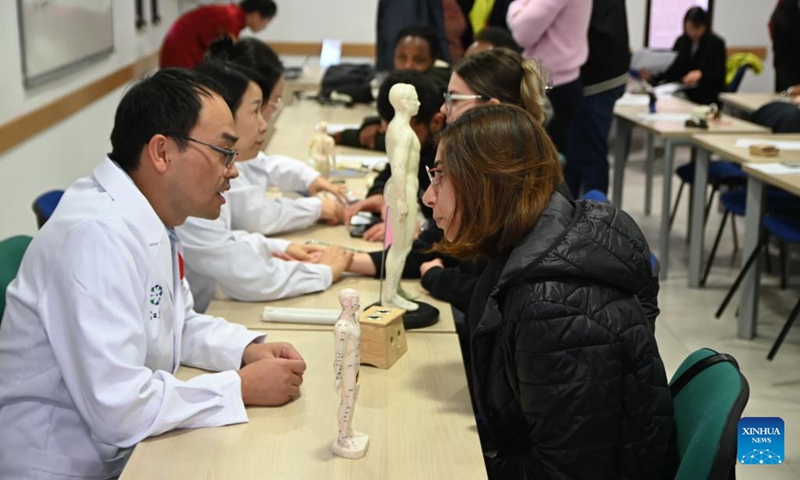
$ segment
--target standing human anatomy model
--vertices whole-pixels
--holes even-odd
[[[368,435],[353,431],[352,426],[354,411],[360,387],[359,378],[360,356],[360,326],[358,318],[360,307],[360,302],[357,292],[352,289],[343,289],[338,296],[342,311],[334,327],[335,340],[334,379],[334,390],[341,395],[341,402],[338,411],[338,435],[332,446],[333,454],[347,458],[355,459],[363,457],[366,453],[369,441]]]
[[[385,202],[389,209],[389,220],[393,238],[393,242],[386,256],[386,280],[383,287],[382,304],[411,311],[416,311],[419,305],[409,300],[410,296],[401,289],[400,282],[406,258],[411,249],[414,236],[418,212],[417,196],[419,187],[418,174],[420,154],[420,144],[417,136],[410,125],[411,118],[417,114],[420,105],[415,88],[408,84],[398,83],[392,87],[389,93],[389,100],[394,109],[395,114],[386,131],[386,145],[392,173],[384,191]]]
[[[316,128],[316,132],[313,136],[309,145],[309,155],[314,161],[315,167],[324,178],[328,178],[332,167],[335,168],[335,142],[332,136],[327,133],[327,122],[320,122]]]

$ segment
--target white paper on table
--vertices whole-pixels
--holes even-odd
[[[388,162],[388,157],[384,155],[380,156],[354,155],[341,155],[337,154],[336,157],[337,166],[340,168],[356,168],[377,169],[379,170],[385,167]]]
[[[332,124],[327,124],[327,132],[332,135],[336,133],[343,132],[341,131],[352,129],[357,129],[361,128],[359,124],[339,124],[336,123]]]
[[[649,106],[649,95],[645,94],[636,94],[626,93],[616,101],[614,105],[621,106]]]
[[[326,309],[295,308],[265,307],[262,312],[262,321],[275,322],[313,324],[334,325],[342,310]]]
[[[752,145],[768,145],[776,147],[782,150],[800,150],[800,141],[780,141],[765,139],[753,139],[744,138],[737,140],[736,147],[744,148],[748,148]]]
[[[652,75],[657,75],[667,70],[677,57],[677,52],[673,51],[660,51],[644,49],[635,50],[632,55],[630,68],[636,70],[647,69]]]
[[[658,98],[663,98],[671,96],[676,92],[685,89],[687,85],[677,82],[671,82],[654,87],[654,92]]]
[[[800,174],[800,163],[792,165],[793,164],[777,163],[748,163],[747,166],[755,170],[757,170],[767,174],[776,175],[796,174]]]
[[[693,118],[687,114],[658,113],[644,113],[639,115],[638,114],[638,118],[643,120],[650,121],[663,121],[684,123],[688,119]]]

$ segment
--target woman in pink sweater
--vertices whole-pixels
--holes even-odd
[[[569,131],[580,106],[583,95],[579,69],[588,57],[588,28],[592,7],[592,0],[515,0],[510,4],[507,15],[507,23],[517,43],[524,49],[523,56],[530,59],[539,59],[548,75],[548,82],[552,87],[547,94],[553,107],[554,116],[547,126],[548,133],[558,150],[569,160]]]

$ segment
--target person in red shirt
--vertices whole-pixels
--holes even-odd
[[[254,33],[265,29],[277,12],[277,7],[273,0],[243,0],[237,5],[209,5],[201,6],[188,12],[176,20],[165,37],[161,50],[159,62],[161,68],[176,67],[193,68],[202,62],[204,54],[214,40],[226,34],[237,40],[241,30],[248,26]]]

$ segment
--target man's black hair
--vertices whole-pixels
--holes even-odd
[[[399,31],[395,39],[395,49],[401,40],[407,37],[414,37],[421,38],[428,43],[430,55],[434,60],[440,58],[441,53],[439,46],[439,40],[436,29],[428,25],[417,24],[404,27],[404,28]]]
[[[126,92],[117,108],[111,137],[112,151],[108,157],[117,162],[124,171],[130,173],[138,168],[142,150],[155,134],[173,133],[188,136],[198,121],[202,105],[200,96],[223,95],[224,89],[218,83],[199,72],[180,68],[166,68],[137,82]],[[175,138],[181,150],[186,147],[186,141]]]
[[[394,109],[389,100],[389,91],[395,84],[402,83],[410,84],[415,88],[420,105],[417,115],[413,117],[417,122],[428,123],[439,110],[443,102],[443,97],[439,88],[425,75],[419,72],[412,70],[397,70],[390,73],[383,82],[380,87],[377,99],[377,109],[379,114],[382,119],[388,122],[392,120],[394,116]]]
[[[243,0],[239,2],[239,7],[246,12],[257,12],[264,18],[274,18],[277,13],[277,6],[273,0]]]

